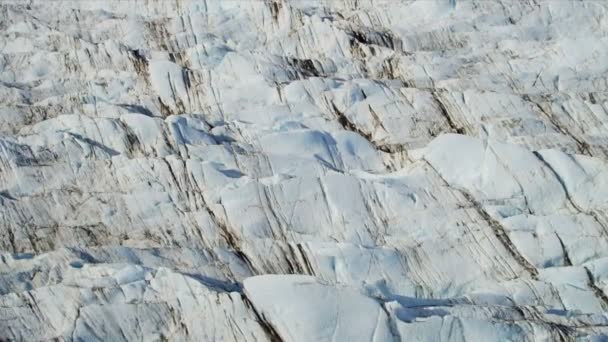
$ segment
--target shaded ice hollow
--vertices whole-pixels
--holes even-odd
[[[0,11],[0,340],[128,341],[502,341],[607,340],[608,333],[608,3],[603,1],[533,0],[442,0],[92,1],[3,1]]]

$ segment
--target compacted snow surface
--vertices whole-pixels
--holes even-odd
[[[606,340],[608,331],[608,1],[524,0],[420,0],[284,0],[0,1],[0,340],[343,341],[402,341]]]

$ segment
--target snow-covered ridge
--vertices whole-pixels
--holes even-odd
[[[608,6],[604,1],[528,0],[461,0],[453,7],[449,0],[370,0],[42,1],[1,1],[0,7],[0,340],[370,341],[401,340],[439,341],[542,340],[600,340],[608,338]]]

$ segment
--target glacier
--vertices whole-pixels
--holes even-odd
[[[21,341],[533,341],[604,341],[608,339],[608,3],[603,1],[547,0],[272,0],[54,0],[2,0],[0,12],[0,340]]]

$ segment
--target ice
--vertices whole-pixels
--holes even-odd
[[[608,4],[600,1],[303,0],[235,1],[6,1],[0,7],[0,340],[383,341],[605,340],[608,335],[608,77]]]
[[[352,341],[385,341],[391,338],[387,315],[378,302],[362,295],[350,289],[343,289],[332,287],[318,282],[311,276],[295,276],[265,275],[246,279],[244,283],[244,291],[256,309],[266,322],[274,328],[279,335],[290,341],[330,341],[336,338],[345,339]]]

